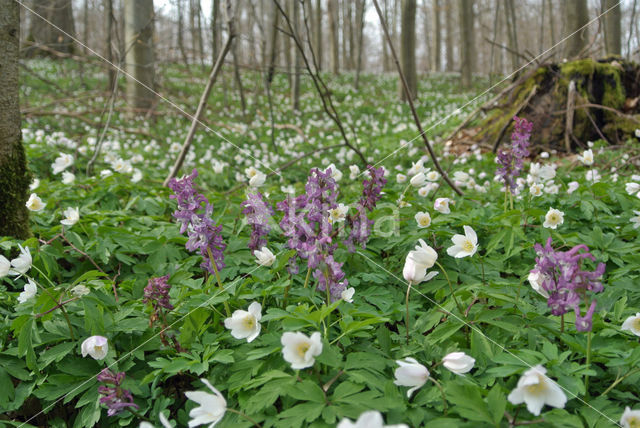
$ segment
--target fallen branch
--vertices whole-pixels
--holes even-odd
[[[451,181],[448,175],[441,166],[426,135],[426,133],[423,129],[411,96],[406,79],[400,65],[384,19],[377,0],[373,0],[385,37],[399,74],[405,94],[415,122],[425,145],[434,164],[434,165],[445,181],[458,195],[462,196],[463,192]]]
[[[187,135],[184,142],[180,153],[170,172],[164,181],[163,186],[167,186],[170,180],[176,176],[182,165],[186,157],[188,151],[190,147],[202,115],[204,111],[211,90],[216,80],[222,66],[225,57],[229,51],[236,34],[233,22],[233,17],[229,14],[228,23],[229,32],[227,40],[212,69],[206,86],[203,92],[198,106]],[[230,2],[228,2],[226,7],[230,7]]]

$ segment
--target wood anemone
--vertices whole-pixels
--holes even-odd
[[[449,137],[454,143],[467,141],[480,144],[495,151],[501,143],[508,141],[512,128],[512,117],[517,114],[533,122],[534,130],[531,139],[531,154],[553,150],[568,152],[579,151],[586,147],[588,141],[603,139],[612,144],[619,144],[634,136],[634,131],[640,127],[640,65],[616,57],[610,57],[602,60],[585,59],[555,64],[543,64],[525,71],[519,75],[497,95],[471,113]]]

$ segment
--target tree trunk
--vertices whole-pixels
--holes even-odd
[[[188,58],[184,44],[184,39],[183,32],[184,34],[183,13],[183,5],[182,0],[177,0],[178,21],[177,38],[178,48],[180,52],[185,67],[189,68],[189,63]]]
[[[68,34],[75,35],[75,28],[71,0],[35,0],[33,4],[34,11],[50,22],[45,22],[41,19],[34,16],[31,23],[30,38],[36,43],[41,44],[56,51],[69,54],[74,52],[74,44],[72,39],[54,27],[53,24]]]
[[[105,33],[106,31],[106,57],[109,63],[114,63],[112,42],[113,38],[113,24],[114,20],[113,9],[113,0],[105,0],[104,8],[105,10],[106,28]],[[107,90],[112,91],[115,86],[116,80],[116,70],[112,67],[108,67],[108,86]]]
[[[584,26],[589,22],[587,0],[564,0],[565,35],[573,34],[565,43],[565,58],[570,59],[575,58],[582,54],[588,44],[588,28]]]
[[[504,5],[505,21],[507,33],[507,45],[509,49],[509,55],[510,53],[512,71],[518,70],[520,63],[520,58],[518,54],[519,50],[518,51],[517,29],[516,31],[517,25],[515,17],[515,11],[514,0],[505,0]]]
[[[220,38],[219,19],[220,11],[219,13],[220,5],[220,0],[212,0],[212,13],[211,20],[212,42],[212,64],[215,64],[219,51]]]
[[[202,33],[202,10],[200,0],[196,0],[197,7],[196,14],[197,35],[198,43],[198,51],[201,65],[204,69],[204,49]]]
[[[602,12],[609,11],[603,15],[603,27],[605,39],[605,55],[621,55],[621,15],[620,2],[615,0],[602,0]]]
[[[357,50],[356,71],[354,87],[357,91],[359,87],[360,75],[362,68],[363,35],[365,22],[364,17],[365,14],[366,0],[358,0],[356,6],[357,35]]]
[[[125,44],[126,48],[125,67],[128,74],[126,93],[129,105],[138,109],[149,110],[155,99],[155,94],[152,89],[154,84],[154,66],[153,35],[154,15],[153,0],[125,0]]]
[[[475,51],[474,46],[473,0],[459,0],[459,7],[461,35],[460,44],[461,85],[466,88],[471,87],[472,71],[474,66],[473,55]]]
[[[329,25],[329,31],[331,50],[331,69],[334,74],[338,75],[340,71],[339,50],[338,19],[339,7],[338,0],[328,0],[327,7],[328,5]]]
[[[382,56],[383,54],[382,65],[384,72],[389,71],[389,55],[387,43],[385,43],[385,35],[383,30],[381,28],[382,50]],[[389,8],[388,4],[388,0],[383,0],[383,14],[384,22],[389,26],[389,14],[388,12]]]
[[[322,69],[323,60],[322,62],[323,57],[322,20],[323,13],[321,0],[316,0],[315,15],[315,53],[318,71]]]
[[[553,11],[554,11],[552,4],[552,0],[547,0],[547,8],[549,11],[548,16],[549,16],[550,38],[551,36],[550,46],[555,46],[555,30],[554,15]],[[557,50],[554,50],[551,57],[552,61],[555,57]]]
[[[434,71],[441,71],[442,63],[441,51],[442,39],[442,34],[440,14],[441,13],[440,0],[433,0],[433,27],[434,35],[433,58]]]
[[[447,1],[445,11],[446,33],[445,49],[446,51],[446,71],[455,71],[454,44],[454,30],[453,13],[452,8],[454,7],[454,3],[450,1]]]
[[[423,31],[425,38],[424,42],[425,42],[424,68],[425,72],[432,71],[434,67],[433,58],[433,50],[432,35],[430,31],[431,27],[431,22],[433,19],[429,12],[427,3],[425,2],[422,6],[422,10],[424,18],[423,23]]]
[[[407,85],[412,99],[417,98],[417,77],[415,49],[416,45],[416,34],[415,30],[416,14],[416,0],[402,0],[401,23],[401,41],[400,45],[401,51],[401,60],[402,70],[406,79]],[[400,97],[405,102],[407,98],[401,82],[399,82],[400,90]]]
[[[300,87],[300,75],[302,64],[302,59],[301,54],[297,48],[294,48],[293,54],[294,58],[294,68],[291,95],[292,106],[294,111],[299,111]],[[300,5],[298,1],[294,0],[293,2],[291,19],[292,21],[294,34],[299,37],[300,31],[299,32],[300,24]]]
[[[30,181],[30,175],[27,170],[25,153],[21,140],[21,123],[19,105],[19,82],[18,73],[19,67],[20,5],[13,0],[0,0],[0,157],[0,236],[11,236],[21,239],[25,239],[30,235],[29,226],[29,216],[26,204]]]

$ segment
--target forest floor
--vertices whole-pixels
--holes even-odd
[[[396,75],[362,75],[359,90],[354,91],[352,73],[326,79],[348,139],[366,158],[345,146],[337,125],[327,116],[310,81],[303,79],[300,112],[292,112],[286,74],[274,76],[271,109],[259,73],[243,73],[245,113],[230,71],[214,87],[202,123],[177,181],[161,186],[181,148],[206,79],[206,70],[168,65],[158,71],[159,104],[146,117],[127,108],[121,96],[125,80],[120,80],[115,98],[106,88],[104,70],[89,63],[31,60],[22,74],[23,140],[34,179],[30,203],[33,237],[23,242],[0,237],[0,252],[12,265],[0,282],[0,421],[11,426],[127,426],[150,420],[155,426],[186,426],[190,419],[222,427],[349,426],[347,418],[367,427],[365,410],[381,412],[386,423],[433,427],[535,426],[546,427],[589,427],[630,426],[640,395],[640,148],[638,136],[614,147],[595,140],[577,157],[545,152],[530,160],[517,151],[529,140],[526,123],[498,159],[481,145],[451,146],[446,137],[485,97],[469,103],[491,83],[479,78],[470,92],[461,92],[456,74],[434,74],[420,79],[417,112],[445,170],[465,195],[457,195],[434,168],[406,105],[398,101]],[[97,142],[102,146],[90,175],[86,171]],[[514,181],[506,191],[502,176]]]

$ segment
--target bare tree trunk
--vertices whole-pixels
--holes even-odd
[[[539,36],[538,51],[543,53],[544,49],[544,25],[546,8],[545,7],[545,1],[543,0],[541,3],[541,14],[540,21]]]
[[[493,42],[490,49],[490,68],[489,72],[490,84],[491,86],[493,76],[495,69],[494,67],[495,49],[498,35],[500,11],[501,0],[495,0],[495,12],[493,26],[493,37],[492,35]],[[495,67],[499,70],[498,73],[502,72],[500,67]]]
[[[26,157],[21,140],[21,124],[19,102],[19,49],[20,23],[19,4],[13,0],[0,0],[0,71],[0,128],[0,220],[0,236],[11,236],[21,239],[25,239],[30,235],[29,226],[29,217],[26,204],[30,181],[30,175],[27,169]]]
[[[344,38],[348,41],[347,46],[345,50],[347,56],[346,60],[345,65],[349,70],[355,70],[355,49],[354,32],[353,0],[345,0],[345,8],[344,23],[343,27],[345,30],[344,34]]]
[[[196,19],[197,31],[198,47],[198,51],[201,65],[204,69],[205,64],[204,63],[204,49],[202,33],[202,11],[201,4],[200,0],[196,0],[197,9],[196,10]]]
[[[233,43],[232,48],[234,73],[234,81],[239,93],[241,103],[242,113],[246,118],[247,107],[244,90],[240,74],[238,58],[237,51],[238,39],[235,39]]]
[[[88,50],[87,50],[89,35],[89,16],[88,18],[89,12],[89,0],[84,0],[83,11],[83,43],[86,45],[82,48],[85,55],[88,55]]]
[[[633,36],[635,20],[636,10],[637,4],[637,0],[634,0],[633,3],[631,11],[631,17],[630,21],[629,34],[627,40],[627,45],[626,54],[629,59],[631,59],[632,55],[631,48],[631,41]]]
[[[328,5],[329,25],[329,31],[331,50],[331,69],[334,74],[338,75],[340,71],[339,50],[338,19],[338,9],[339,7],[338,0],[328,0],[327,7]]]
[[[212,36],[212,63],[215,63],[217,57],[219,52],[219,46],[220,34],[221,30],[219,29],[220,1],[222,0],[212,0],[211,26]]]
[[[446,71],[451,71],[455,70],[454,45],[453,38],[454,40],[454,32],[453,13],[452,8],[454,7],[454,3],[451,1],[447,1],[445,11],[446,33],[445,49],[446,51]]]
[[[520,58],[518,54],[519,50],[518,51],[517,30],[516,31],[517,24],[515,19],[514,4],[514,0],[504,0],[504,7],[505,19],[507,34],[507,45],[509,49],[512,71],[518,70]]]
[[[360,75],[362,67],[363,36],[365,20],[364,19],[366,3],[366,0],[358,0],[356,6],[357,35],[357,50],[356,71],[354,87],[357,91],[359,88]]]
[[[292,106],[294,111],[299,111],[300,87],[300,70],[302,66],[302,61],[301,54],[298,49],[294,49],[293,53],[294,59],[294,68],[291,95]],[[296,34],[300,33],[299,29],[300,25],[300,5],[298,1],[293,0],[292,13],[291,17],[294,30]]]
[[[113,39],[113,27],[114,19],[113,4],[113,0],[105,0],[106,24],[106,55],[107,59],[111,64],[114,62],[112,41]],[[108,67],[108,91],[112,91],[115,86],[116,82],[116,70],[112,67]]]
[[[565,17],[565,35],[570,35],[577,31],[577,33],[571,36],[565,43],[565,57],[569,59],[579,56],[587,46],[589,37],[588,30],[585,26],[589,21],[587,0],[564,0],[565,4],[564,11]]]
[[[178,47],[180,51],[183,62],[186,67],[189,68],[189,63],[188,58],[184,44],[184,39],[183,32],[184,34],[183,13],[183,5],[182,0],[177,0],[178,22],[177,39]]]
[[[323,66],[323,38],[322,19],[323,13],[321,0],[316,0],[315,15],[315,48],[316,64],[319,72]]]
[[[621,55],[621,15],[620,2],[615,0],[602,0],[602,12],[609,11],[603,15],[603,27],[605,39],[605,55]]]
[[[441,10],[440,0],[433,0],[433,29],[434,33],[433,62],[435,71],[441,71],[442,63],[441,49],[442,41],[442,34],[440,14],[441,14]]]
[[[35,0],[33,4],[34,11],[47,20],[68,34],[75,35],[75,27],[72,6],[72,0]],[[44,45],[56,51],[71,54],[74,50],[74,44],[72,39],[49,23],[45,22],[38,17],[34,17],[31,22],[30,36],[36,43]]]
[[[289,88],[293,87],[292,86],[292,74],[291,76],[292,68],[292,50],[291,37],[283,37],[284,49],[285,65],[287,72],[287,77]],[[284,6],[286,9],[288,15],[290,16],[292,11],[292,2],[297,0],[284,0]]]
[[[459,7],[461,35],[460,44],[461,85],[466,88],[471,87],[472,71],[474,66],[473,55],[475,51],[474,46],[473,0],[459,0]]]
[[[385,35],[381,28],[382,46],[382,56],[383,54],[382,65],[384,73],[390,69],[389,62],[389,56],[388,47],[386,43],[384,43]],[[385,22],[389,22],[389,16],[388,9],[389,11],[388,1],[390,0],[383,0],[383,17]]]
[[[147,110],[151,108],[155,98],[155,94],[152,89],[154,85],[154,66],[153,35],[154,17],[153,0],[125,0],[124,4],[126,12],[125,32],[126,60],[125,68],[128,74],[127,79],[127,100],[130,106],[140,109]]]
[[[343,70],[349,70],[348,47],[347,41],[348,37],[346,20],[347,22],[346,11],[346,1],[342,0],[340,2],[340,14],[339,12],[340,17],[338,22],[338,28],[341,35],[340,41],[341,41],[342,67]]]
[[[417,99],[417,77],[415,49],[416,45],[415,23],[416,19],[416,0],[402,0],[401,25],[401,55],[402,71],[406,79],[408,90],[412,99]],[[401,100],[406,101],[407,97],[403,87],[402,81],[400,81],[400,96]]]
[[[550,46],[555,46],[556,41],[555,40],[555,28],[553,8],[552,4],[552,0],[547,0],[547,5],[548,5],[547,9],[549,10],[549,16],[550,38],[551,36]],[[557,50],[554,50],[552,54],[552,58],[556,58],[555,57]]]
[[[433,19],[429,13],[428,6],[426,2],[422,6],[423,18],[424,16],[423,25],[423,31],[425,38],[425,46],[424,67],[426,73],[434,68],[433,57],[433,46],[431,34],[431,23],[430,23]]]

